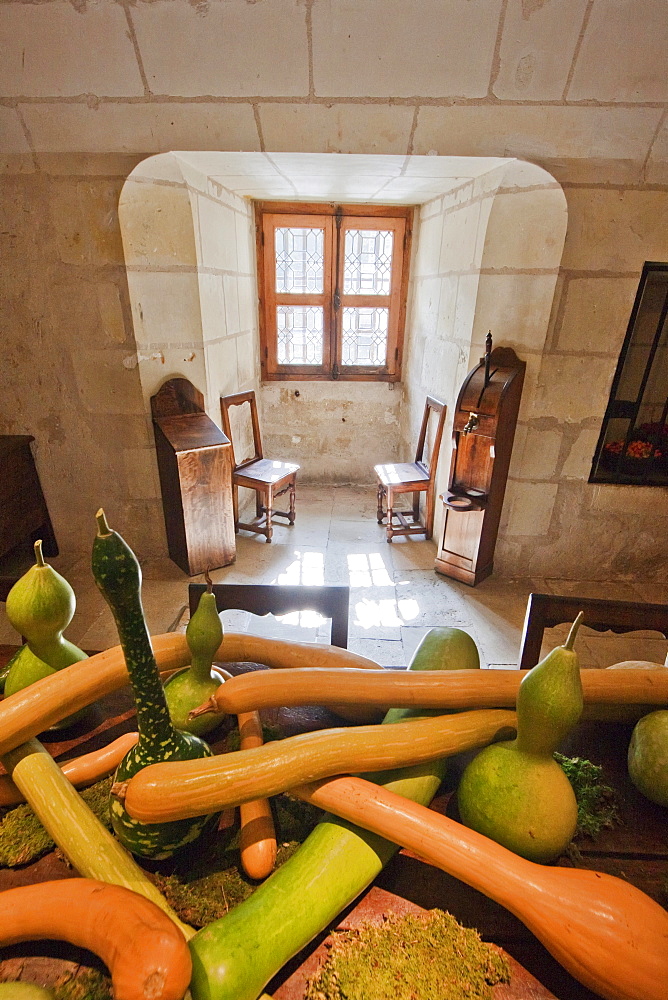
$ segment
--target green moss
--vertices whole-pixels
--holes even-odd
[[[613,788],[602,782],[603,768],[579,757],[570,758],[555,752],[554,757],[563,769],[573,788],[576,797],[578,809],[578,819],[575,837],[584,836],[595,839],[603,829],[611,829],[622,821],[619,814],[617,794]]]
[[[198,846],[197,852],[190,851],[175,859],[167,872],[159,872],[150,876],[181,919],[195,927],[201,927],[221,917],[253,893],[259,884],[242,872],[239,856],[239,831],[238,824],[228,831],[221,832]],[[272,799],[277,838],[277,852],[276,867],[281,867],[298,848],[322,817],[322,812],[311,805],[281,795]]]
[[[336,933],[325,963],[308,983],[305,1000],[463,1000],[491,1000],[493,984],[510,981],[510,970],[506,961],[490,946],[482,942],[477,931],[462,927],[449,913],[436,909],[424,915],[388,915],[381,924],[366,923],[353,930]]]
[[[67,973],[59,978],[54,987],[54,1000],[113,1000],[113,996],[110,977],[97,970],[91,969],[79,968],[76,973]]]
[[[14,867],[30,863],[55,848],[55,844],[31,808],[26,803],[15,807],[8,811],[0,822],[0,867]],[[112,778],[108,777],[86,789],[80,795],[104,825],[110,828],[109,815],[109,796]]]

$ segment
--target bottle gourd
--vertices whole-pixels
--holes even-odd
[[[138,742],[128,753],[118,766],[111,798],[110,811],[113,829],[122,844],[135,855],[151,859],[164,859],[170,857],[183,846],[196,840],[202,832],[209,817],[175,821],[162,824],[145,825],[131,818],[114,792],[146,765],[164,761],[188,760],[211,756],[211,750],[205,742],[192,734],[179,731],[172,724],[146,624],[141,599],[141,570],[135,555],[121,536],[109,528],[104,513],[101,509],[97,514],[98,532],[93,545],[92,562],[93,576],[115,619],[132,687],[137,713]]]
[[[186,628],[186,639],[191,655],[191,665],[168,680],[164,688],[171,719],[176,728],[201,736],[219,725],[221,717],[211,714],[189,719],[189,712],[208,700],[225,678],[213,668],[213,659],[223,640],[223,628],[217,611],[215,594],[213,594],[211,580],[207,577],[207,590],[202,594],[197,608]]]
[[[84,652],[64,637],[63,633],[72,620],[76,606],[75,594],[69,582],[44,560],[42,552],[42,540],[34,543],[35,563],[12,587],[7,597],[6,608],[8,618],[13,627],[26,638],[26,642],[10,661],[4,683],[4,693],[7,697],[52,674],[56,671],[88,658]],[[64,728],[78,721],[86,714],[82,711],[66,718],[51,728]]]
[[[572,626],[565,644],[554,649],[524,677],[519,687],[517,702],[517,737],[511,741],[497,743],[483,749],[464,770],[457,792],[459,812],[464,824],[529,860],[548,863],[558,857],[572,840],[577,824],[577,804],[573,790],[563,770],[552,755],[580,718],[584,705],[578,658],[572,647],[582,616],[581,612]]]

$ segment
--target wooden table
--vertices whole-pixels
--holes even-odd
[[[498,994],[499,1000],[595,1000],[595,996],[564,971],[522,923],[497,904],[447,874],[420,861],[408,852],[400,851],[380,875],[374,885],[392,896],[365,895],[340,918],[345,927],[362,913],[376,912],[397,896],[421,907],[446,909],[462,923],[478,929],[484,939],[502,947],[517,963],[510,993],[507,986]],[[632,727],[627,724],[581,723],[562,750],[570,756],[580,755],[605,766],[604,780],[619,792],[623,825],[602,834],[596,843],[581,843],[582,866],[625,878],[665,906],[668,899],[668,811],[645,800],[630,783],[626,771],[626,750]],[[134,713],[128,688],[110,695],[94,707],[94,716],[86,731],[71,731],[45,743],[56,758],[75,756],[105,744],[133,727]],[[38,968],[60,973],[72,963],[97,964],[95,957],[61,944],[46,945],[42,942],[3,950],[0,965],[0,980]],[[0,889],[52,878],[67,878],[76,874],[53,853],[21,869],[0,869]],[[273,710],[270,721],[282,725],[288,734],[342,723],[325,709]],[[323,942],[324,934],[298,955],[268,987],[277,1000],[297,1000],[295,983],[312,962],[312,952]],[[452,815],[454,804],[451,792],[446,789],[436,799],[431,807]],[[0,647],[0,665],[5,662],[11,647]]]

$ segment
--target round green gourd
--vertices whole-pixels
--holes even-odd
[[[459,812],[464,824],[531,861],[548,862],[559,856],[572,840],[577,822],[577,804],[572,787],[553,755],[564,738],[578,721],[584,708],[578,658],[572,647],[582,617],[581,613],[571,629],[566,643],[551,652],[525,676],[520,684],[517,701],[517,736],[515,740],[496,743],[481,750],[464,771],[457,792]]]
[[[628,750],[628,771],[632,782],[645,797],[663,807],[668,807],[668,710],[651,711],[638,721],[634,728]]]
[[[109,529],[103,510],[97,513],[98,532],[93,544],[92,567],[96,583],[114,615],[132,687],[137,713],[138,742],[116,768],[115,783],[117,788],[144,767],[154,763],[172,760],[187,760],[211,756],[212,752],[205,742],[192,734],[179,731],[172,724],[146,624],[141,599],[141,570],[134,553],[118,533]],[[129,816],[112,790],[110,812],[113,829],[122,844],[135,855],[156,860],[169,858],[181,848],[197,839],[211,817],[200,817],[161,824],[144,825]]]
[[[225,678],[219,673],[212,669],[213,659],[223,639],[223,630],[216,606],[216,599],[209,580],[207,591],[202,594],[197,608],[186,628],[186,640],[191,653],[191,665],[168,680],[164,688],[171,719],[176,728],[200,736],[220,725],[221,717],[215,714],[203,715],[193,719],[188,718],[190,711],[200,706],[210,698]]]

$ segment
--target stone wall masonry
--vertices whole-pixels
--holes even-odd
[[[3,361],[0,431],[35,434],[35,456],[62,549],[89,552],[93,513],[101,503],[143,555],[164,553],[165,545],[147,398],[167,376],[187,373],[205,393],[214,420],[218,393],[258,386],[270,446],[308,456],[308,477],[369,478],[359,467],[360,449],[411,453],[426,391],[451,397],[479,354],[488,328],[527,359],[527,377],[496,557],[496,575],[664,579],[668,489],[600,486],[586,482],[619,350],[644,260],[668,261],[668,25],[664,0],[389,0],[275,0],[271,2],[160,0],[140,5],[10,2],[0,4],[0,132]],[[441,200],[425,193],[415,250],[404,383],[400,386],[290,383],[259,387],[252,228],[247,205],[187,170],[189,150],[400,155],[515,158],[514,176],[466,178]],[[549,242],[535,243],[529,260],[520,234],[535,225],[536,201],[527,197],[525,171],[546,170],[566,192],[568,226],[562,261],[553,268]],[[117,205],[134,167],[132,186],[151,188],[152,215],[135,215],[135,231],[121,234]],[[506,231],[482,260],[481,234]],[[551,306],[551,315],[545,343],[537,344],[539,317]],[[440,484],[449,464],[447,432],[441,457]],[[292,200],[299,194],[286,179],[279,196]],[[153,243],[155,218],[161,220],[159,246]]]

